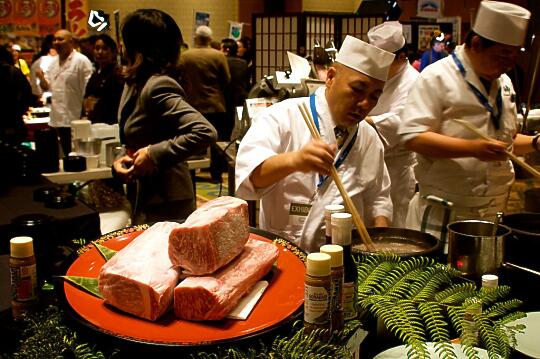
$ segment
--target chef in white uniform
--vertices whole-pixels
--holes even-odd
[[[406,227],[429,232],[446,240],[446,223],[452,220],[479,219],[494,220],[497,212],[504,209],[514,175],[512,164],[504,152],[507,148],[519,155],[536,149],[538,138],[517,134],[515,94],[510,79],[504,74],[514,66],[526,35],[530,14],[528,10],[513,4],[494,1],[481,1],[472,31],[468,34],[464,45],[457,47],[454,54],[427,67],[420,75],[409,95],[407,104],[402,114],[403,122],[399,131],[407,148],[417,152],[417,164],[415,171],[420,190],[410,202]],[[473,132],[453,119],[466,121],[494,140],[490,141],[481,139]]]
[[[414,152],[406,149],[400,144],[400,137],[397,132],[402,121],[401,112],[405,106],[408,94],[420,73],[409,64],[407,57],[407,48],[402,30],[402,25],[397,21],[387,21],[368,30],[369,43],[387,51],[395,54],[395,59],[390,67],[389,74],[382,93],[377,104],[366,119],[375,126],[384,145],[385,153],[384,157],[391,181],[391,197],[393,204],[393,214],[392,227],[404,228],[409,203],[415,192],[416,181],[414,175],[413,167],[416,162]]]
[[[392,204],[389,196],[390,182],[384,161],[383,146],[376,133],[370,125],[362,121],[376,104],[384,86],[394,55],[351,36],[347,36],[336,58],[336,62],[329,68],[325,86],[320,87],[311,97],[289,99],[273,105],[254,118],[252,125],[241,142],[236,161],[236,196],[250,200],[261,200],[259,224],[261,228],[286,237],[308,252],[317,251],[324,242],[323,219],[324,206],[331,203],[343,203],[339,191],[329,175],[332,163],[334,163],[345,188],[367,226],[387,226],[392,216]],[[322,138],[321,142],[313,139],[297,107],[304,102],[312,113]]]

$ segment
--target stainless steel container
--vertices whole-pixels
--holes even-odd
[[[86,156],[99,155],[101,150],[101,144],[102,140],[98,138],[81,138],[73,140],[74,146],[74,152],[80,155]]]
[[[474,279],[478,279],[484,274],[495,274],[502,265],[504,260],[504,245],[505,237],[511,233],[510,229],[503,225],[498,225],[495,233],[493,233],[495,224],[491,222],[478,220],[467,220],[454,222],[448,225],[449,239],[449,244],[448,261],[451,267],[459,270],[466,276]]]

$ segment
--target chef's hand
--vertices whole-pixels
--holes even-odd
[[[505,152],[508,146],[505,142],[498,141],[494,140],[489,141],[481,139],[477,139],[475,140],[471,140],[471,148],[473,156],[483,161],[503,161],[507,159],[507,155]]]
[[[152,173],[156,168],[154,163],[149,154],[150,146],[147,146],[136,151],[133,155],[133,173],[136,177],[140,177],[145,176]]]
[[[113,162],[113,166],[116,177],[125,183],[130,183],[133,179],[133,160],[129,155],[124,155]]]
[[[298,151],[295,152],[295,164],[298,171],[305,172],[310,172],[314,171],[325,175],[329,175],[333,164],[336,151],[337,148],[335,144],[330,145],[320,140],[312,140]]]

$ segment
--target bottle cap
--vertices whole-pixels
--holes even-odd
[[[327,205],[324,207],[324,211],[325,217],[327,217],[330,219],[331,214],[335,213],[344,212],[345,208],[343,205],[339,204],[329,204],[331,205]]]
[[[307,274],[313,276],[320,277],[325,276],[329,276],[331,273],[331,258],[329,254],[323,253],[310,253],[307,258]]]
[[[351,224],[352,226],[352,215],[349,213],[344,213],[333,213],[331,216],[331,223],[334,225]]]
[[[332,244],[330,245],[324,245],[320,247],[320,252],[323,253],[330,255],[331,259],[331,267],[333,268],[343,266],[343,248],[339,245]]]
[[[497,275],[489,274],[486,274],[482,275],[482,288],[496,288],[498,285],[498,277]]]
[[[25,236],[21,236],[19,237],[15,237],[10,240],[10,256],[14,258],[24,258],[29,257],[34,255],[33,244],[33,238]]]

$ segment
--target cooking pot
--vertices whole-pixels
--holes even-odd
[[[479,280],[483,274],[496,274],[503,263],[505,256],[505,249],[504,245],[505,239],[512,232],[509,228],[503,225],[496,225],[492,222],[477,220],[467,220],[450,223],[447,227],[449,235],[448,262],[450,266],[462,272],[464,276],[474,279]]]
[[[366,228],[375,246],[380,247],[384,252],[386,248],[391,249],[386,251],[393,253],[401,257],[427,256],[439,259],[442,253],[442,246],[440,241],[431,234],[409,229],[399,228],[378,227]],[[367,251],[361,243],[357,232],[353,230],[352,247],[352,252],[358,254],[374,254],[375,252]]]
[[[540,251],[540,213],[519,213],[503,216],[502,222],[512,230],[512,234],[506,239],[505,248],[505,260],[519,265],[535,269],[540,271],[540,262],[537,255]]]

